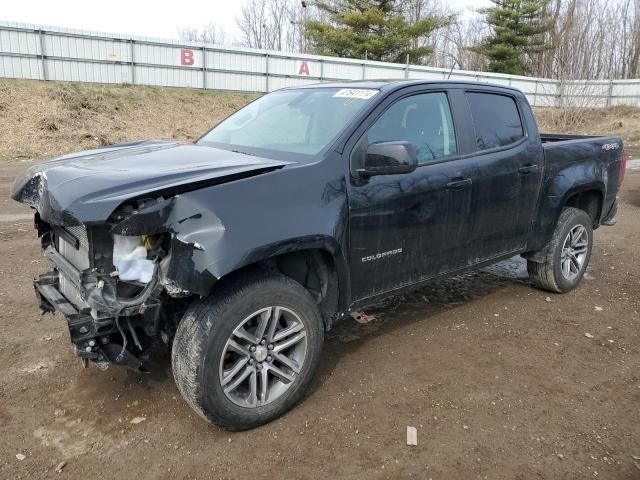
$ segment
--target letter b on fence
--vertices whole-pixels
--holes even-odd
[[[190,66],[194,65],[194,54],[193,50],[187,49],[181,49],[180,52],[180,64],[183,65]]]

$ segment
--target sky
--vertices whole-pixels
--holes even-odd
[[[240,36],[235,22],[243,2],[252,0],[182,0],[178,2],[139,0],[110,0],[101,2],[82,0],[0,0],[0,21],[10,21],[123,34],[163,38],[177,38],[179,27],[194,26],[198,27],[213,22],[225,30],[227,41]],[[470,8],[477,8],[486,4],[488,0],[447,0],[447,4],[458,10],[464,11]]]

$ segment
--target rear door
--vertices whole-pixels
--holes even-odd
[[[525,120],[523,106],[519,104],[517,97],[500,92],[476,91],[466,91],[466,97],[473,124],[473,131],[476,154],[477,176],[476,183],[477,193],[472,212],[473,217],[472,246],[475,264],[525,248],[537,200],[542,173],[543,154],[537,131],[529,132]]]

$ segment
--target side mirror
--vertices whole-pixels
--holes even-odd
[[[361,176],[389,175],[410,173],[417,168],[417,156],[415,148],[411,143],[404,141],[392,141],[386,142],[375,143],[368,146],[365,157],[363,167],[357,171]]]

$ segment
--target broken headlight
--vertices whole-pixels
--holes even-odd
[[[154,269],[154,261],[148,258],[148,253],[151,242],[148,236],[133,236],[113,235],[113,263],[117,270],[119,279],[125,281],[135,281],[146,284],[151,280]]]

